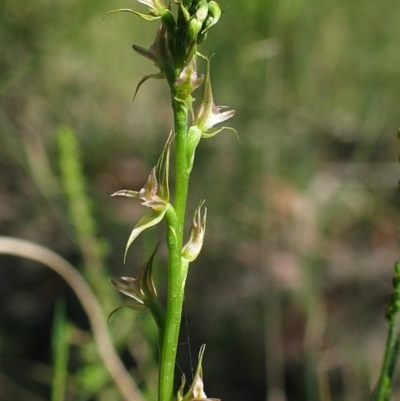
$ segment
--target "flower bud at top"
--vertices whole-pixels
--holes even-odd
[[[213,26],[216,25],[219,20],[222,13],[220,8],[218,4],[214,1],[210,1],[208,5],[208,11],[209,11],[203,27],[202,32],[203,33],[208,30]]]
[[[208,4],[208,13],[207,17],[204,22],[201,30],[198,36],[198,44],[201,44],[205,39],[207,35],[209,29],[215,25],[216,25],[219,20],[222,13],[220,8],[218,4],[214,1],[210,1]]]
[[[203,28],[204,21],[205,21],[208,15],[208,5],[207,0],[199,0],[196,4],[192,3],[192,5],[189,10],[183,7],[181,9],[185,17],[186,21],[186,31],[184,43],[185,49],[185,61],[190,60],[197,51],[198,36]]]

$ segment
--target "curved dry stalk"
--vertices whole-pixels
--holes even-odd
[[[102,310],[94,294],[80,273],[67,261],[52,251],[44,247],[29,241],[7,237],[0,236],[0,254],[6,254],[29,259],[45,265],[54,271],[62,277],[74,291],[88,317],[90,324],[100,357],[109,373],[126,401],[144,401],[137,387],[119,358],[110,337],[108,327]]]

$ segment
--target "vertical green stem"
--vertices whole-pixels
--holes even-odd
[[[390,381],[389,370],[391,357],[393,346],[395,331],[395,326],[392,322],[389,327],[386,345],[384,360],[380,377],[378,383],[374,399],[376,401],[387,401],[390,397],[392,390],[392,384]]]
[[[182,261],[181,254],[182,249],[186,206],[188,193],[189,177],[187,162],[186,148],[188,124],[188,112],[183,103],[176,101],[172,94],[172,101],[174,114],[175,132],[175,159],[176,169],[175,202],[174,207],[176,214],[175,227],[169,227],[167,234],[167,241],[169,253],[169,271],[165,334],[161,354],[159,384],[159,401],[170,401],[173,399],[175,367],[184,295],[184,290],[189,263]]]
[[[69,341],[68,337],[69,333],[69,328],[65,316],[65,302],[59,300],[56,305],[54,317],[54,324],[52,334],[52,347],[54,362],[54,369],[52,385],[51,401],[64,401],[65,397],[65,391],[68,374],[67,370],[69,349]]]
[[[378,382],[373,399],[376,401],[389,401],[392,394],[394,377],[396,373],[397,360],[399,356],[399,352],[400,334],[399,330],[400,294],[400,262],[395,262],[395,275],[393,279],[393,290],[394,290],[386,311],[386,317],[389,323],[388,334],[386,342],[385,354],[380,376]]]

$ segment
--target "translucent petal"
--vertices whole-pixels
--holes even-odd
[[[133,242],[139,235],[141,233],[148,228],[152,227],[161,222],[165,214],[167,208],[166,204],[163,210],[156,210],[158,211],[153,210],[151,214],[146,215],[141,218],[132,231],[128,240],[125,250],[124,259],[124,263],[130,246]]]
[[[153,21],[161,18],[162,17],[148,14],[141,13],[134,10],[125,8],[120,8],[122,9],[117,9],[108,11],[103,17],[103,20],[109,15],[111,14],[123,12],[130,13],[134,14],[148,21]]]

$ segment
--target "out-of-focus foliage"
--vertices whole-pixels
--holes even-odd
[[[201,343],[208,342],[204,363],[208,392],[227,400],[282,400],[364,400],[375,381],[382,356],[385,334],[384,307],[390,293],[390,275],[397,256],[397,145],[395,133],[399,124],[400,84],[400,2],[394,0],[351,2],[344,0],[237,0],[220,4],[227,9],[202,53],[213,56],[211,70],[216,104],[229,104],[237,111],[233,123],[241,139],[227,133],[200,145],[193,174],[192,199],[206,198],[208,210],[207,232],[202,253],[193,265],[188,280],[187,315],[192,353],[196,355]],[[147,172],[154,164],[172,125],[165,84],[161,81],[147,81],[131,103],[138,79],[157,69],[133,53],[130,44],[150,45],[153,34],[151,26],[130,15],[111,15],[103,24],[102,17],[108,9],[129,6],[125,1],[96,1],[4,0],[0,2],[0,234],[32,239],[61,253],[79,268],[84,264],[60,185],[56,132],[61,125],[71,127],[79,136],[85,177],[100,235],[108,244],[105,276],[135,276],[141,266],[134,254],[149,253],[155,237],[135,244],[125,266],[121,263],[126,238],[141,212],[133,203],[108,197],[119,188],[141,189]],[[67,315],[87,338],[87,323],[71,294],[55,276],[26,262],[2,257],[0,265],[0,337],[1,381],[7,385],[9,400],[45,400],[51,383],[49,343],[54,300],[61,292],[68,297]],[[105,377],[83,365],[85,358],[72,354],[70,370],[87,371],[79,383],[68,383],[72,395],[79,386],[98,388]],[[153,360],[141,337],[141,332],[134,332],[125,355],[128,363]],[[190,376],[189,348],[183,326],[180,367]],[[109,387],[97,399],[107,398]],[[162,260],[159,281],[163,280]],[[96,353],[89,346],[85,353]]]

